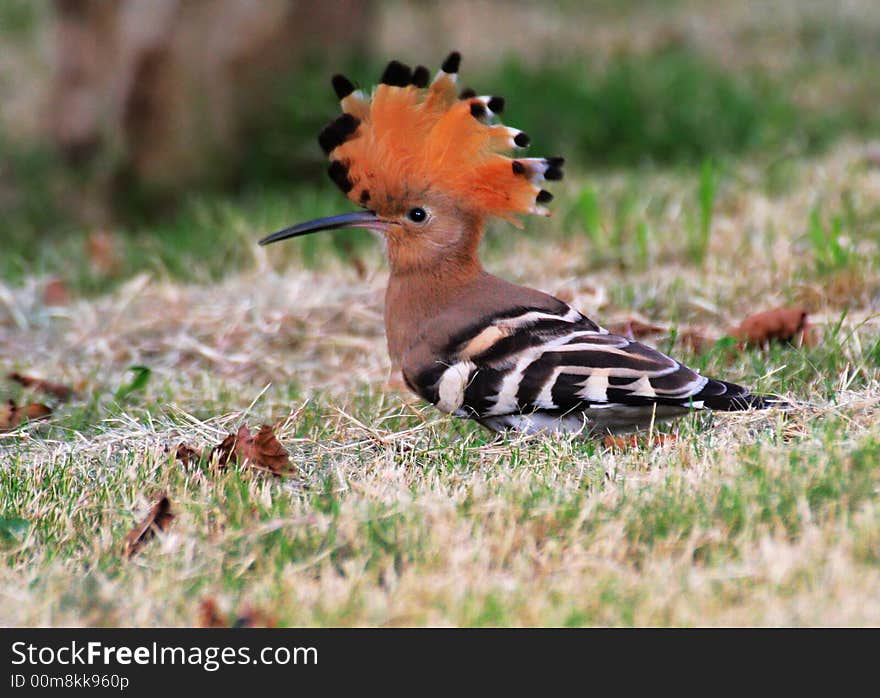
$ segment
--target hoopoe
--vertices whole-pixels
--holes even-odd
[[[516,214],[547,215],[551,195],[540,184],[562,178],[563,158],[509,157],[502,154],[529,146],[527,133],[496,122],[505,100],[455,89],[461,55],[453,51],[430,85],[427,67],[411,68],[395,60],[388,64],[371,98],[341,74],[331,80],[344,112],[320,133],[319,143],[330,158],[329,175],[351,201],[366,210],[304,222],[265,237],[260,245],[325,230],[353,227],[378,231],[384,239],[390,268],[384,315],[388,349],[393,366],[400,369],[407,387],[442,411],[478,422],[493,430],[578,432],[589,435],[627,432],[695,410],[738,410],[767,407],[775,401],[728,382],[707,378],[653,348],[609,332],[563,301],[535,289],[514,285],[485,271],[477,252],[487,219],[497,216],[517,224]]]

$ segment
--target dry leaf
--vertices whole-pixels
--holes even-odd
[[[607,448],[627,449],[637,447],[640,443],[644,435],[637,433],[620,436],[607,435],[603,438],[603,445]],[[677,437],[675,434],[668,434],[658,433],[653,435],[651,441],[652,445],[656,446],[675,441]]]
[[[187,468],[194,466],[201,459],[201,452],[188,446],[181,442],[176,449],[175,458],[180,461]]]
[[[45,305],[60,306],[69,305],[71,299],[66,283],[57,277],[48,281],[45,286],[43,292],[43,300]]]
[[[202,628],[223,628],[228,626],[224,618],[220,613],[216,602],[213,598],[209,597],[202,600],[199,606],[199,617],[198,626]]]
[[[89,234],[86,244],[88,256],[94,273],[106,276],[117,273],[121,264],[121,258],[118,241],[113,235],[104,230],[95,230]]]
[[[230,434],[219,444],[212,449],[209,455],[209,461],[214,462],[216,457],[216,463],[218,467],[225,467],[236,450],[236,446],[239,440],[250,439],[250,433],[247,427],[243,425],[239,429],[238,434]]]
[[[774,340],[786,342],[794,341],[802,345],[806,338],[809,342],[808,333],[808,313],[801,307],[781,307],[752,315],[742,321],[739,326],[731,330],[731,335],[740,340],[744,345],[765,346]]]
[[[52,409],[41,403],[31,403],[23,407],[18,406],[11,398],[5,403],[0,406],[0,430],[10,430],[18,426],[25,421],[45,419],[52,414]]]
[[[199,627],[206,628],[255,628],[259,627],[272,628],[277,626],[276,619],[263,612],[248,605],[241,608],[237,615],[228,617],[221,613],[217,603],[213,598],[209,597],[202,600],[199,607]]]
[[[633,340],[654,334],[662,333],[668,331],[665,327],[648,323],[636,318],[629,318],[612,324],[607,328],[610,333],[623,336]]]
[[[213,460],[216,454],[218,466],[222,467],[226,465],[233,456],[242,463],[246,462],[259,469],[268,470],[276,475],[286,474],[292,470],[292,465],[286,451],[275,436],[273,428],[267,425],[262,425],[257,435],[253,436],[247,426],[242,425],[237,434],[230,434],[219,444],[212,449],[209,460]]]
[[[63,401],[69,399],[74,393],[73,389],[65,385],[22,374],[15,372],[11,372],[7,377],[11,380],[17,382],[23,386],[50,394]]]
[[[174,519],[174,515],[171,511],[170,501],[163,491],[157,498],[146,517],[133,528],[127,535],[125,541],[125,556],[130,558],[140,551],[144,545],[152,539],[157,531],[164,531]]]
[[[267,469],[276,475],[281,475],[290,471],[291,465],[288,453],[277,439],[271,426],[262,425],[257,435],[251,439],[237,442],[236,450],[242,460],[247,461],[256,467]]]
[[[24,420],[39,420],[47,418],[52,414],[52,409],[44,404],[40,403],[29,403],[24,409]]]

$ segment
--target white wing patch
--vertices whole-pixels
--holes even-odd
[[[608,369],[595,369],[582,384],[583,388],[578,391],[577,395],[582,398],[591,402],[597,402],[602,403],[607,401],[607,391],[609,384],[608,373]]]
[[[461,408],[464,400],[464,393],[468,383],[471,371],[476,367],[470,360],[464,360],[451,365],[442,374],[438,382],[438,391],[439,399],[435,406],[441,411],[452,413]]]

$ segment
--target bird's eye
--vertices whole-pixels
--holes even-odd
[[[412,222],[419,223],[424,222],[427,218],[428,215],[424,208],[416,207],[409,210],[406,215]]]

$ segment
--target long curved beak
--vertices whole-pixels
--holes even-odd
[[[390,223],[381,219],[372,211],[359,211],[357,212],[349,213],[321,218],[302,223],[276,232],[265,237],[259,241],[260,246],[286,239],[323,231],[345,228],[362,228],[385,231]]]

